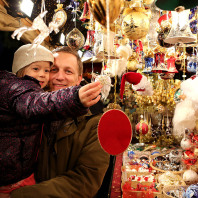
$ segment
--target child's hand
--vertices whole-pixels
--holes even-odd
[[[84,107],[89,107],[95,104],[100,100],[101,96],[99,95],[101,91],[102,86],[98,80],[97,82],[95,82],[88,84],[84,86],[79,89],[79,98]]]

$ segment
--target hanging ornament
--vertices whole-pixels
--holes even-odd
[[[136,71],[138,68],[139,63],[137,59],[138,58],[138,54],[135,52],[133,52],[131,56],[129,58],[127,62],[127,69],[130,71]]]
[[[106,100],[108,96],[112,86],[111,83],[111,78],[107,75],[98,75],[97,77],[96,75],[95,81],[100,81],[101,85],[103,85],[102,90],[101,88],[102,99],[105,100]]]
[[[174,56],[172,55],[171,54],[170,58],[167,59],[167,70],[169,70],[165,73],[161,73],[160,76],[162,79],[172,79],[174,77],[175,73],[179,73],[178,72],[175,66],[175,62],[176,60]]]
[[[107,27],[107,7],[109,6],[109,23],[111,24],[117,19],[120,14],[122,5],[123,5],[123,0],[108,0],[109,5],[107,5],[106,4],[106,0],[89,0],[89,3],[90,9],[96,21],[98,21],[102,26]]]
[[[190,10],[183,10],[182,6],[181,8],[177,9],[175,13],[175,11],[172,11],[172,26],[170,31],[168,35],[164,41],[167,43],[175,44],[178,43],[188,43],[195,42],[196,40],[195,36],[192,33],[190,29],[189,20],[189,14]]]
[[[55,9],[55,14],[53,15],[52,22],[56,23],[59,29],[63,27],[65,24],[67,20],[67,15],[65,11],[63,9],[63,4],[59,4],[58,2],[57,7],[56,11]]]
[[[85,42],[85,39],[82,33],[76,28],[75,28],[70,32],[69,32],[66,38],[66,42],[69,47],[74,49],[77,50],[83,47]]]
[[[163,47],[167,47],[168,48],[173,46],[174,44],[167,43],[164,41],[168,35],[170,31],[171,27],[171,23],[169,17],[168,19],[167,14],[164,14],[166,15],[163,15],[159,18],[158,22],[160,26],[159,27],[157,31],[158,32],[158,36],[157,37],[159,45]],[[165,16],[167,17],[165,18],[164,16]]]
[[[136,132],[140,134],[141,136],[141,134],[144,135],[148,133],[148,123],[146,122],[142,119],[140,121],[136,126]]]
[[[152,69],[154,58],[153,60],[154,55],[153,50],[152,52],[151,48],[148,48],[145,53],[145,57],[144,58],[145,62],[145,66],[143,71],[142,72],[146,74],[148,74],[152,73]]]
[[[141,10],[137,8],[134,8],[130,10],[130,13],[129,10],[123,20],[122,24],[122,28],[124,35],[131,40],[135,40],[140,39],[146,36],[148,32],[149,28],[149,20],[147,16]]]
[[[196,73],[197,63],[198,65],[198,60],[197,56],[193,54],[192,56],[187,58],[188,59],[187,70],[189,72]]]
[[[90,10],[89,5],[85,0],[84,5],[83,12],[80,18],[79,19],[80,21],[85,22],[89,21],[90,19]]]
[[[92,47],[94,46],[95,39],[94,38],[95,31],[93,30],[88,30],[87,32],[87,36],[86,41],[84,45],[83,49],[88,50]]]
[[[17,35],[17,40],[20,40],[21,37],[26,31],[39,30],[40,33],[39,34],[34,40],[32,43],[33,44],[39,45],[43,42],[45,38],[49,36],[52,31],[53,31],[57,34],[59,31],[59,26],[56,20],[52,20],[49,24],[48,27],[45,23],[43,19],[45,15],[46,15],[48,11],[45,10],[45,2],[46,1],[42,0],[41,11],[41,13],[34,19],[31,27],[24,26],[19,28],[15,30],[11,36],[14,39]]]
[[[167,72],[168,71],[166,65],[164,64],[164,60],[165,54],[161,52],[158,52],[154,54],[155,62],[152,69],[152,72],[157,73]]]

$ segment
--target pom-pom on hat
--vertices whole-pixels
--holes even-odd
[[[34,44],[28,44],[21,46],[14,54],[14,56],[12,68],[12,72],[16,74],[19,70],[29,65],[34,62],[41,61],[48,61],[52,63],[53,65],[54,61],[54,58],[52,52],[43,46]]]

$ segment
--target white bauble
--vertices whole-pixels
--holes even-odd
[[[182,149],[187,150],[191,148],[192,148],[193,145],[192,144],[190,140],[191,139],[185,138],[182,139],[180,144]]]
[[[195,171],[191,170],[186,170],[183,174],[183,179],[186,184],[190,184],[197,183],[198,181],[198,175]]]

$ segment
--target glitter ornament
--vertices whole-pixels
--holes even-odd
[[[130,10],[129,10],[123,20],[122,25],[122,30],[124,34],[128,38],[131,40],[135,40],[140,39],[146,36],[148,32],[149,28],[149,19],[142,9],[134,8]]]
[[[141,120],[140,121],[136,126],[136,132],[144,135],[148,133],[148,125],[145,121]]]

